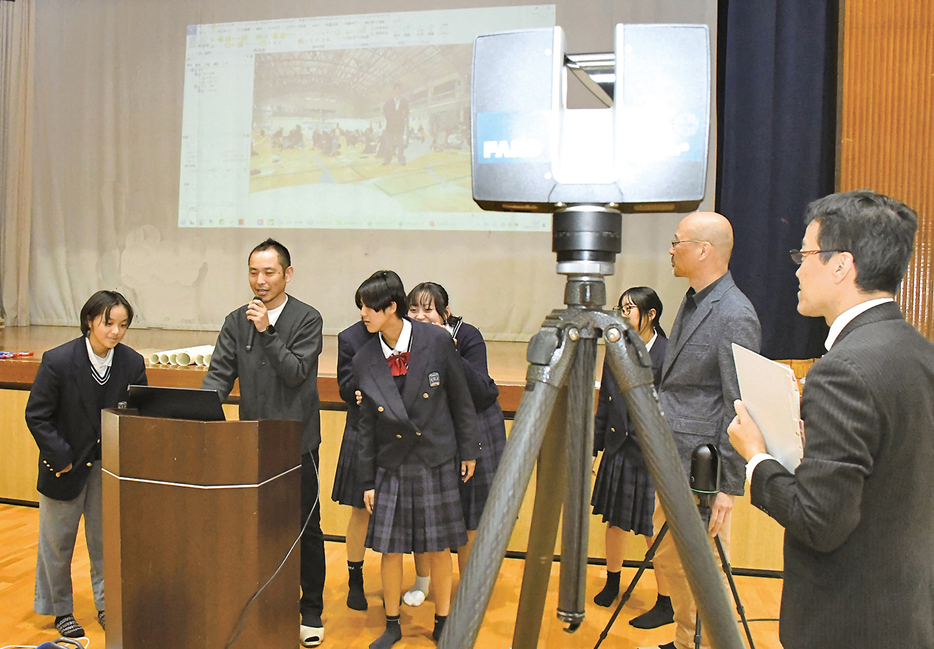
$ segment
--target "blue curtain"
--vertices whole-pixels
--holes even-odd
[[[802,317],[796,310],[797,278],[787,250],[801,247],[804,210],[810,201],[834,191],[834,167],[835,161],[838,0],[720,0],[718,19],[718,158],[717,209],[733,223],[735,242],[731,266],[737,284],[754,304],[763,328],[762,354],[774,359],[811,358],[822,355],[827,326],[822,320]]]

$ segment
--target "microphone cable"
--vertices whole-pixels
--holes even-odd
[[[259,596],[272,581],[273,581],[289,558],[301,539],[308,525],[315,510],[319,506],[320,496],[320,480],[317,463],[313,454],[310,455],[315,472],[317,487],[317,491],[314,502],[298,536],[293,543],[282,561],[271,576],[254,594],[246,604],[239,618],[231,638],[225,645],[224,649],[229,649],[239,636],[245,624],[246,618],[249,611]]]

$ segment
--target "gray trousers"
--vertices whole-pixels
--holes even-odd
[[[95,461],[86,485],[77,498],[69,501],[59,501],[39,494],[40,516],[34,609],[37,614],[60,616],[74,614],[71,566],[81,515],[85,516],[85,533],[90,562],[90,573],[96,609],[102,612],[105,608],[104,591],[102,518],[101,462]]]

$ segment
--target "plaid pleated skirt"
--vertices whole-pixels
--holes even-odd
[[[607,456],[605,453],[599,467],[592,496],[593,515],[602,515],[603,522],[626,531],[632,531],[640,535],[649,536],[653,535],[653,519],[655,499],[655,490],[647,468],[635,465],[624,451]]]
[[[390,470],[378,466],[375,484],[375,502],[368,529],[365,545],[380,553],[414,553],[434,552],[461,547],[468,541],[458,487],[459,472],[453,460],[436,467],[428,467],[413,453],[398,469]]]
[[[477,530],[479,522],[506,444],[506,436],[503,412],[498,402],[494,402],[491,406],[478,414],[478,430],[481,448],[477,461],[474,475],[468,482],[459,481],[461,501],[467,530]]]
[[[364,509],[363,488],[359,478],[357,466],[358,462],[357,430],[351,426],[345,426],[332,491],[332,500],[340,504]]]

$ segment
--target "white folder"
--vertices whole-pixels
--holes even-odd
[[[802,460],[803,446],[801,435],[800,398],[797,381],[793,371],[789,366],[768,359],[733,342],[732,347],[742,400],[754,422],[758,425],[765,439],[767,452],[793,473]]]

